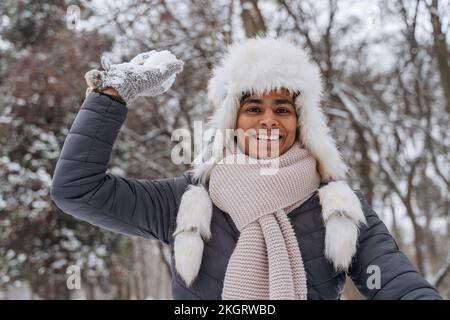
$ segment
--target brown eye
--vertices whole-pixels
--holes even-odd
[[[279,113],[288,113],[290,112],[288,108],[282,107],[281,108],[277,108],[276,112]]]
[[[247,108],[247,111],[253,113],[259,113],[261,111],[259,107],[258,107],[251,106]]]

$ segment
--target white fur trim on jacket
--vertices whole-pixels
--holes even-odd
[[[319,200],[322,207],[323,218],[326,230],[325,243],[325,257],[332,262],[336,270],[347,271],[357,247],[357,242],[360,225],[367,223],[361,208],[361,203],[352,189],[343,180],[329,183],[318,189]],[[212,203],[206,189],[202,186],[191,186],[189,191],[183,195],[177,217],[177,228],[174,234],[174,252],[176,269],[189,288],[199,272],[203,255],[204,243],[199,233],[203,234],[203,240],[208,241],[211,235],[209,230],[212,214]],[[198,231],[190,231],[194,228]]]

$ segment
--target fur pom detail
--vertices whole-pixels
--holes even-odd
[[[325,244],[325,255],[333,264],[336,270],[341,271],[347,271],[351,263],[352,258],[356,252],[359,232],[360,227],[367,224],[359,199],[345,181],[332,181],[318,190],[319,197],[322,208],[323,219],[326,227]]]
[[[177,216],[177,227],[173,234],[174,238],[174,246],[175,268],[187,285],[189,287],[195,279],[200,269],[203,255],[204,241],[208,241],[211,237],[210,226],[212,214],[212,202],[207,191],[203,185],[190,185],[187,191],[183,194]]]
[[[185,231],[181,232],[176,236],[174,245],[175,259],[175,266],[176,270],[181,277],[189,288],[195,279],[199,272],[202,260],[204,245],[202,238],[195,232]]]
[[[97,70],[93,69],[95,70],[91,70],[86,73],[85,76],[86,83],[91,90],[97,90],[101,88],[102,86],[102,75],[101,71]]]

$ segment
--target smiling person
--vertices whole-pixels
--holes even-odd
[[[284,153],[292,146],[298,136],[297,117],[294,101],[297,94],[292,94],[285,88],[280,89],[272,91],[265,95],[259,96],[253,96],[249,93],[244,93],[240,100],[240,108],[238,113],[237,128],[237,139],[239,147],[247,154],[255,158],[272,158]]]
[[[180,60],[153,59],[163,64],[161,68],[147,62],[152,53],[141,54],[128,63],[115,65],[102,61],[104,71],[92,70],[86,76],[90,89],[66,139],[54,173],[51,195],[56,204],[65,212],[97,226],[124,234],[159,240],[169,245],[171,253],[172,291],[174,299],[340,299],[346,277],[351,278],[363,296],[369,299],[441,299],[437,291],[420,274],[398,247],[394,239],[359,190],[352,189],[346,181],[348,169],[339,152],[320,106],[322,83],[318,68],[301,47],[283,38],[257,37],[230,46],[220,62],[214,69],[208,85],[208,97],[215,110],[207,126],[216,132],[214,139],[209,139],[190,170],[177,177],[153,180],[124,178],[106,172],[113,145],[127,114],[127,105],[140,95],[153,96],[167,91],[182,68]],[[255,162],[239,164],[222,161],[225,148]],[[278,171],[272,175],[261,175],[266,158],[279,160]],[[226,129],[237,131],[234,139],[223,140]]]

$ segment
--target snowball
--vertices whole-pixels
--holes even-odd
[[[163,51],[153,53],[144,63],[143,66],[145,67],[158,68],[162,73],[166,70],[166,66],[168,63],[177,61],[177,58],[171,52],[167,50],[163,50]]]

